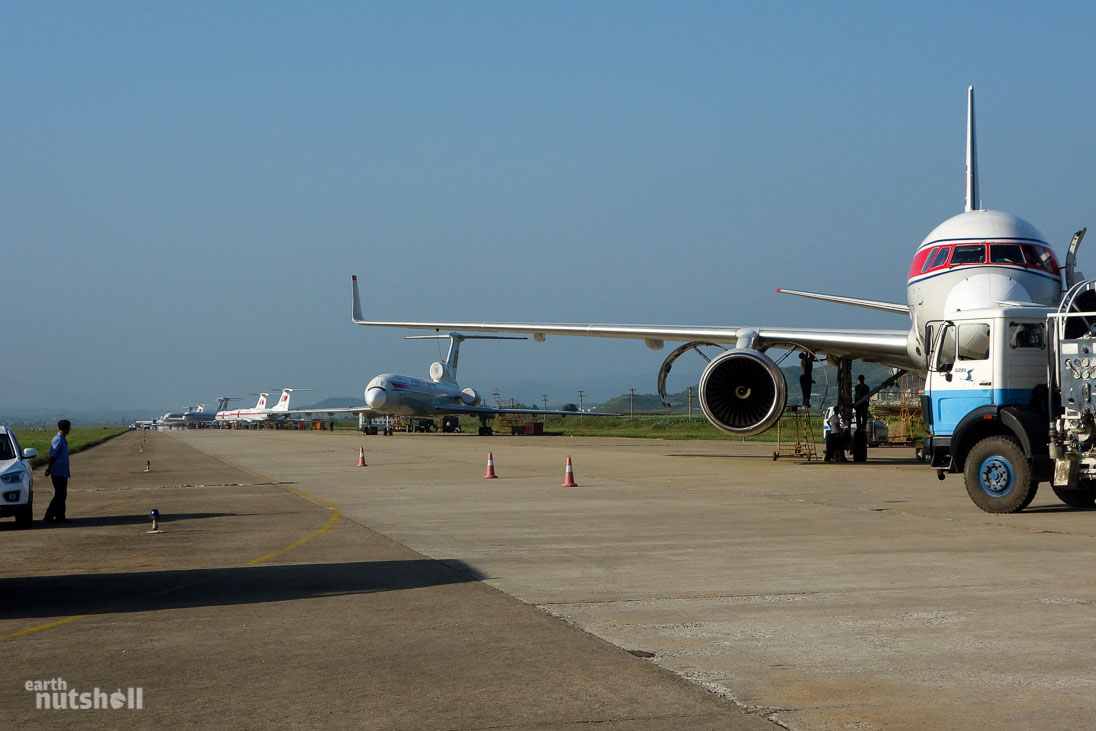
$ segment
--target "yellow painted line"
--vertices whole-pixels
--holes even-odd
[[[341,517],[341,511],[334,504],[287,485],[282,485],[278,481],[194,446],[193,448],[228,465],[257,477],[265,482],[278,486],[297,495],[326,507],[332,512],[329,518],[321,527],[312,533],[289,544],[282,548],[247,562],[244,566],[253,566],[281,556],[305,544],[330,530]],[[59,627],[88,617],[111,613],[126,606],[156,598],[188,587],[200,582],[193,581],[136,598],[118,605],[64,618],[4,635],[0,635],[0,641],[7,640]]]
[[[87,617],[91,616],[99,612],[71,616],[45,624],[20,630],[6,635],[0,636],[0,641],[9,639],[41,631],[52,629]]]

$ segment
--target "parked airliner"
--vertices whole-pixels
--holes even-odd
[[[481,335],[467,335],[456,332],[444,334],[417,336],[406,336],[405,339],[450,339],[450,346],[445,360],[432,363],[429,368],[429,381],[405,375],[390,373],[378,375],[369,381],[364,392],[365,406],[340,408],[290,411],[291,414],[303,414],[309,417],[313,414],[363,414],[367,416],[395,415],[409,417],[433,417],[447,415],[469,415],[479,417],[481,424],[479,431],[480,435],[491,434],[491,429],[487,424],[488,419],[500,414],[545,415],[573,415],[577,412],[514,408],[498,408],[482,405],[482,396],[472,388],[461,388],[456,379],[461,341],[475,339],[527,339],[523,337]]]
[[[258,394],[259,397],[255,407],[249,409],[227,410],[218,411],[215,416],[215,422],[263,422],[278,421],[286,419],[289,413],[290,396],[294,390],[312,390],[310,389],[303,389],[283,388],[277,404],[269,408],[265,407],[270,393],[265,392]]]
[[[1075,270],[1075,255],[1085,230],[1074,235],[1064,267],[1040,232],[1028,222],[1006,212],[983,209],[979,196],[973,90],[968,88],[965,210],[940,224],[917,247],[908,273],[905,304],[790,290],[780,292],[900,314],[910,319],[908,328],[892,330],[809,329],[796,327],[643,325],[364,320],[355,276],[353,280],[353,323],[365,326],[492,332],[530,333],[540,342],[549,334],[643,339],[650,348],[661,349],[667,340],[687,342],[669,354],[660,371],[660,393],[664,388],[665,377],[676,358],[696,346],[714,344],[726,350],[710,360],[699,379],[699,399],[705,415],[717,428],[737,436],[756,434],[775,424],[784,409],[788,389],[778,365],[765,351],[804,351],[827,355],[838,371],[838,406],[847,424],[851,421],[852,401],[851,360],[867,361],[925,374],[935,326],[951,312],[995,305],[1002,301],[1056,306],[1065,290],[1083,276]]]

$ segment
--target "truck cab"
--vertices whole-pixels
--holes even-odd
[[[952,313],[945,319],[926,323],[926,342],[932,343],[922,411],[930,434],[925,439],[925,454],[942,479],[945,473],[964,473],[968,494],[979,507],[990,512],[1016,512],[1031,502],[1039,482],[1049,480],[1054,466],[1048,456],[1047,363],[1047,316],[1056,310],[1042,306],[1011,305]]]

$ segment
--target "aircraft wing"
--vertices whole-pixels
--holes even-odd
[[[358,406],[356,407],[342,407],[294,410],[288,410],[280,413],[295,415],[304,415],[309,417],[314,414],[325,414],[330,416],[337,414],[361,414],[382,416],[383,412],[377,412],[367,406]]]
[[[568,323],[410,321],[366,320],[362,315],[356,275],[353,279],[353,322],[361,326],[468,332],[500,332],[532,334],[539,343],[549,335],[641,339],[652,349],[661,349],[665,341],[698,342],[755,348],[782,347],[793,350],[809,350],[815,353],[866,361],[908,370],[920,370],[921,366],[910,358],[907,351],[908,330],[867,330],[773,327]]]
[[[501,408],[482,406],[457,405],[447,403],[434,406],[440,413],[474,415],[503,415],[507,414],[526,415],[593,416],[621,416],[617,413],[545,410],[540,409]]]

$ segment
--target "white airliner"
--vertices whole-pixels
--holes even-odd
[[[788,389],[778,365],[765,351],[803,351],[827,355],[838,370],[838,406],[848,424],[851,420],[852,400],[851,360],[870,361],[906,371],[926,372],[933,327],[950,312],[997,305],[1002,301],[1056,306],[1066,288],[1082,277],[1074,271],[1075,253],[1085,230],[1074,235],[1064,269],[1039,231],[1027,221],[1007,213],[980,208],[975,137],[973,86],[968,89],[965,211],[939,224],[917,247],[909,270],[906,304],[788,290],[778,292],[879,310],[909,317],[910,326],[899,330],[855,330],[749,326],[682,326],[618,324],[579,324],[364,320],[355,276],[353,280],[353,322],[359,325],[419,329],[529,333],[542,342],[547,334],[642,339],[653,349],[661,349],[666,341],[686,341],[663,362],[658,385],[663,395],[665,378],[676,357],[699,345],[731,346],[708,363],[699,380],[699,397],[703,412],[715,427],[737,436],[756,434],[775,424],[784,409]]]
[[[406,336],[405,339],[450,339],[450,346],[445,360],[432,363],[429,368],[429,380],[391,373],[378,375],[368,382],[364,394],[366,406],[324,409],[290,411],[291,414],[364,414],[368,416],[393,415],[411,417],[433,417],[447,415],[470,415],[480,418],[480,434],[491,434],[491,428],[487,426],[487,420],[499,414],[542,415],[573,415],[577,412],[514,408],[498,408],[482,405],[481,395],[472,388],[461,388],[456,379],[461,341],[473,339],[527,339],[523,337],[480,335],[466,335],[456,332],[443,334],[420,336]],[[594,415],[611,416],[616,414],[599,413]],[[355,302],[358,302],[355,277]]]
[[[260,393],[255,407],[249,409],[223,410],[217,412],[215,416],[215,422],[266,422],[284,420],[289,414],[290,396],[294,390],[312,390],[310,389],[303,389],[283,388],[277,404],[270,408],[266,407],[267,399],[270,394],[266,392]]]

